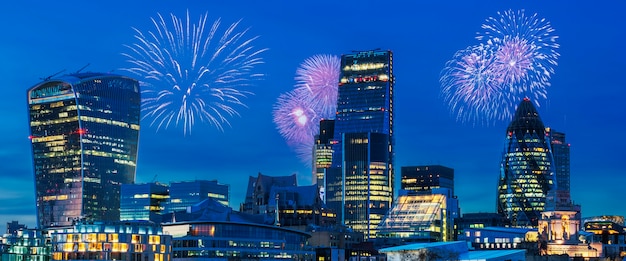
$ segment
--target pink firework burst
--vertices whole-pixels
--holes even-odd
[[[296,89],[279,96],[274,106],[273,115],[273,120],[280,134],[284,137],[288,144],[292,145],[297,145],[301,143],[305,143],[313,140],[319,129],[319,119],[311,104],[305,91]]]
[[[294,86],[298,89],[305,90],[310,98],[312,106],[316,113],[323,118],[329,118],[334,117],[336,111],[338,87],[340,68],[340,57],[332,55],[315,55],[305,60],[296,71],[295,79],[298,83]]]

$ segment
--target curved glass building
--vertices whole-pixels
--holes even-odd
[[[544,211],[547,194],[555,185],[555,176],[552,169],[553,161],[549,137],[536,109],[529,99],[525,98],[518,107],[513,119],[507,129],[505,148],[501,165],[501,173],[498,187],[497,208],[499,213],[508,218],[513,226],[536,227],[541,216],[540,212]]]
[[[119,221],[120,195],[120,185],[134,182],[135,174],[140,115],[140,96],[139,85],[136,80],[118,75],[98,73],[78,73],[51,79],[47,79],[28,90],[27,97],[32,148],[37,210],[37,221],[40,228],[71,225],[78,220]]]

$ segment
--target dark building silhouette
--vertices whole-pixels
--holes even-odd
[[[136,165],[140,115],[140,93],[138,81],[130,78],[113,74],[95,73],[76,73],[55,78],[46,79],[28,90],[27,95],[36,197],[38,227],[43,228],[54,226],[68,226],[79,220],[118,221],[120,213],[120,185],[134,182]]]
[[[439,165],[426,165],[424,166],[406,166],[401,168],[401,189],[415,192],[426,191],[437,188],[449,188],[454,196],[454,169]]]

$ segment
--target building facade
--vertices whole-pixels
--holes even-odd
[[[171,260],[172,236],[163,234],[160,226],[152,224],[136,222],[124,223],[120,222],[106,223],[94,222],[92,223],[79,223],[73,226],[61,228],[54,228],[49,231],[52,239],[51,243],[53,260],[116,260],[139,261],[167,261]]]
[[[438,188],[449,188],[454,196],[454,169],[438,165],[428,165],[426,166],[407,166],[401,168],[401,189],[416,192],[423,191],[427,191]]]
[[[140,93],[138,81],[130,78],[111,74],[95,73],[76,73],[51,79],[47,79],[29,89],[27,95],[36,197],[38,227],[43,228],[54,226],[68,226],[80,219],[112,221],[119,220],[120,194],[120,184],[134,183],[136,165],[140,115]]]
[[[185,214],[177,214],[175,221],[163,224],[163,232],[173,237],[172,256],[172,261],[195,260],[314,260],[315,252],[308,242],[309,234],[305,232],[273,225],[274,219],[266,214],[249,214],[235,211],[231,208],[218,203],[213,199],[207,199],[202,202],[190,207]]]
[[[393,200],[394,173],[393,169],[394,153],[393,114],[393,95],[394,91],[393,60],[392,52],[373,50],[343,55],[341,59],[341,73],[338,91],[338,100],[333,139],[333,154],[332,165],[326,178],[326,203],[337,212],[340,221],[356,231],[364,232],[367,239],[375,236],[377,226],[389,209]]]
[[[387,214],[378,227],[378,234],[376,239],[380,245],[396,245],[411,242],[428,242],[451,241],[455,239],[454,228],[454,220],[459,217],[459,211],[458,200],[451,194],[451,190],[446,188],[439,188],[431,191],[411,192],[405,195],[399,195],[395,202],[393,207]]]
[[[525,98],[518,107],[512,120],[507,129],[506,137],[497,194],[497,212],[509,219],[512,226],[531,227],[536,227],[546,204],[547,193],[552,190],[556,181],[553,169],[553,158],[548,135],[536,109],[529,98]]]
[[[123,221],[136,220],[151,221],[157,224],[161,222],[161,218],[166,204],[169,199],[169,191],[167,185],[158,183],[146,183],[142,184],[122,184],[121,192],[120,213],[120,220]]]
[[[0,239],[0,260],[5,261],[47,261],[51,260],[51,238],[41,230],[35,229],[28,229],[24,228],[13,233],[3,235]]]
[[[214,199],[224,205],[229,206],[229,185],[225,184],[221,184],[216,180],[196,180],[194,181],[189,181],[171,182],[169,188],[169,200],[165,210],[166,213],[170,213],[180,211],[184,211],[189,207],[202,201],[209,198]]]
[[[333,149],[334,120],[320,120],[320,129],[319,134],[315,136],[315,141],[313,157],[313,180],[314,184],[317,184],[320,189],[320,198],[325,202],[326,198],[325,195],[326,179],[327,173],[331,166],[332,161]]]
[[[570,189],[570,144],[566,142],[566,137],[565,133],[555,131],[549,128],[546,128],[546,132],[550,139],[550,143],[552,151],[554,163],[553,168],[556,179],[556,183],[554,195],[555,197],[555,208],[559,209],[569,207],[572,203]]]

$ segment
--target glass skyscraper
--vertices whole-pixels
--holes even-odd
[[[67,226],[78,220],[90,220],[113,221],[119,220],[120,194],[120,184],[134,183],[135,174],[140,115],[140,94],[139,85],[136,80],[118,75],[98,73],[76,73],[51,79],[47,79],[28,90],[27,95],[34,170],[38,227]]]
[[[325,192],[327,171],[331,167],[333,150],[334,120],[321,120],[319,134],[315,138],[315,142],[313,156],[313,180],[314,184],[317,184],[320,190],[320,197],[325,203]]]
[[[390,208],[393,198],[393,162],[394,154],[393,115],[393,56],[391,51],[372,50],[343,55],[341,59],[341,73],[338,91],[338,103],[334,129],[332,165],[327,174],[326,200],[328,205],[337,212],[339,220],[356,231],[364,232],[367,238],[375,237],[377,226]]]
[[[565,133],[555,131],[549,128],[545,129],[549,135],[554,162],[553,169],[556,176],[556,206],[567,205],[571,203],[570,188],[570,144],[567,143],[565,139]]]
[[[549,137],[536,109],[529,99],[525,98],[518,107],[512,120],[507,129],[504,152],[501,167],[501,171],[498,189],[497,206],[498,212],[507,218],[513,226],[536,227],[546,204],[546,197],[555,184],[555,177],[553,169],[553,159]]]

